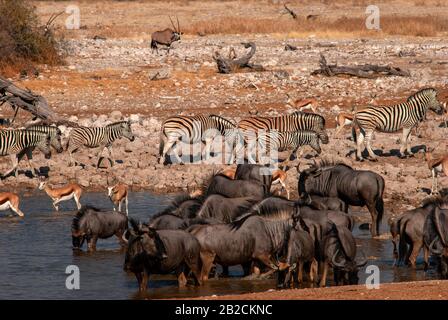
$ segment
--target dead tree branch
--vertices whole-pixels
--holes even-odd
[[[213,57],[217,64],[218,72],[227,74],[235,71],[242,68],[248,68],[253,69],[257,71],[261,71],[265,69],[260,65],[250,63],[250,59],[254,56],[256,49],[256,45],[252,41],[248,43],[240,43],[246,48],[250,48],[250,51],[245,55],[240,58],[237,57],[234,51],[229,53],[229,58],[224,58],[218,51],[214,52]]]
[[[321,55],[319,63],[321,68],[316,70],[311,73],[313,75],[321,74],[329,77],[333,76],[342,75],[346,75],[358,77],[363,78],[375,78],[381,76],[400,76],[409,77],[411,73],[398,67],[385,66],[381,66],[368,64],[350,67],[346,66],[329,65],[323,55]]]
[[[285,3],[284,6],[284,7],[288,14],[289,13],[292,17],[293,19],[297,20],[297,16],[298,17],[296,13],[292,10],[290,8],[289,9]]]
[[[61,124],[72,126],[78,126],[77,124],[63,119],[50,108],[45,98],[32,92],[31,90],[19,88],[11,82],[0,76],[0,105],[6,102],[14,109],[16,117],[19,108],[31,113],[35,118],[39,118],[48,123]]]

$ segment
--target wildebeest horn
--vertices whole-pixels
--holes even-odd
[[[126,243],[128,243],[128,239],[125,237],[127,232],[130,230],[126,230],[123,234],[122,236],[122,240]]]
[[[335,253],[332,258],[332,262],[333,266],[339,267],[342,268],[345,266],[344,263],[338,262],[336,261],[336,257],[340,250],[338,249]]]
[[[367,264],[368,261],[366,256],[364,252],[362,250],[361,252],[363,257],[361,261],[357,263],[357,267],[360,268],[358,267],[362,267]]]
[[[430,252],[436,255],[441,255],[442,253],[442,251],[435,248],[436,241],[437,241],[439,237],[437,237],[439,236],[435,237],[433,241],[431,243],[429,247]]]

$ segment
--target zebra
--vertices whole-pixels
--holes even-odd
[[[199,142],[204,142],[205,147],[202,153],[203,160],[207,158],[211,151],[211,143],[217,136],[221,136],[225,138],[226,145],[231,147],[230,163],[233,163],[234,155],[233,151],[235,143],[239,135],[239,131],[233,122],[217,115],[212,114],[210,115],[183,116],[174,116],[170,117],[163,122],[160,136],[159,153],[159,163],[164,165],[166,154],[172,149],[175,157],[178,162],[182,164],[182,160],[177,153],[177,144],[181,141],[185,143],[193,144]]]
[[[375,130],[387,133],[391,133],[403,129],[403,135],[401,140],[400,157],[405,157],[405,148],[409,155],[413,155],[411,149],[409,142],[409,137],[412,129],[426,119],[426,114],[429,109],[440,115],[443,113],[443,107],[437,98],[437,90],[433,88],[425,88],[408,97],[407,101],[401,103],[389,106],[367,107],[359,111],[355,112],[352,129],[352,133],[353,139],[357,145],[357,152],[356,157],[358,161],[363,161],[361,148],[365,138],[366,142],[366,147],[372,161],[377,161],[378,157],[374,153],[371,146],[371,142],[372,136]],[[359,137],[357,137],[356,128],[359,128]]]
[[[242,130],[244,134],[246,142],[247,142],[246,138],[254,138],[258,135],[257,132],[275,130],[279,132],[289,132],[309,130],[314,131],[321,134],[323,144],[327,144],[329,141],[328,135],[325,129],[325,118],[319,114],[311,113],[307,113],[300,111],[296,111],[291,114],[275,117],[254,117],[242,119],[238,124],[238,129]]]
[[[50,135],[50,143],[53,148],[59,153],[63,152],[63,149],[61,141],[62,132],[61,131],[57,126],[51,126],[47,125],[35,124],[36,125],[31,125],[25,128],[27,130],[31,130],[44,132]]]
[[[27,155],[28,162],[33,171],[40,175],[40,172],[33,166],[31,153],[36,146],[40,151],[44,153],[46,159],[51,159],[51,136],[45,132],[28,129],[2,129],[0,132],[0,156],[10,155],[13,168],[5,173],[4,178],[14,172],[14,176],[17,176],[18,164],[24,155]]]
[[[103,158],[100,156],[105,148],[107,148],[109,155],[108,159],[111,166],[115,165],[112,155],[112,145],[115,140],[120,138],[125,137],[132,142],[135,138],[134,134],[132,133],[130,121],[118,121],[102,127],[76,127],[70,132],[68,141],[65,149],[69,152],[70,158],[69,167],[77,164],[72,154],[77,151],[79,147],[84,146],[90,148],[95,148],[99,147],[97,167],[98,168]]]
[[[297,158],[302,157],[297,152],[301,146],[308,145],[315,150],[317,154],[321,154],[320,141],[325,141],[325,136],[324,134],[309,130],[299,131],[293,131],[281,132],[273,130],[274,131],[265,132],[258,135],[256,146],[258,146],[259,156],[261,152],[272,157],[271,153],[274,149],[277,152],[292,150],[284,164],[285,166],[289,161],[292,155],[296,153],[297,154]]]

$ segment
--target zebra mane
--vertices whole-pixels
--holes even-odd
[[[119,121],[111,123],[107,125],[106,126],[106,127],[110,127],[123,124],[124,123],[129,123],[129,121],[123,120],[121,121]]]
[[[233,128],[236,128],[237,125],[233,121],[218,115],[212,114],[210,114],[209,117],[216,120],[220,121],[229,125]]]
[[[437,90],[434,88],[424,88],[420,90],[413,94],[407,98],[407,102],[411,101],[417,98],[430,92],[436,94],[437,94]]]

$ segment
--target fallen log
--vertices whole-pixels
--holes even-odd
[[[219,52],[215,51],[212,58],[216,61],[219,73],[227,74],[235,71],[242,68],[248,68],[253,69],[257,71],[262,71],[265,69],[260,65],[250,63],[250,59],[254,56],[256,49],[256,45],[252,41],[248,43],[240,43],[246,48],[250,48],[250,51],[245,55],[240,58],[237,57],[234,51],[229,54],[229,58],[223,57]]]
[[[10,122],[13,123],[19,110],[22,109],[32,114],[34,118],[38,118],[45,122],[59,125],[62,124],[72,126],[78,126],[77,124],[66,120],[62,118],[49,107],[47,101],[43,96],[33,93],[32,90],[19,88],[10,81],[0,76],[0,106],[7,102],[15,112],[14,119]]]
[[[411,73],[398,67],[385,66],[381,66],[369,64],[362,65],[349,67],[350,66],[346,66],[328,65],[325,57],[321,54],[319,63],[320,65],[320,69],[314,70],[310,75],[316,75],[321,74],[329,77],[333,76],[342,75],[346,75],[358,77],[363,78],[375,78],[381,76],[400,76],[409,77]]]

